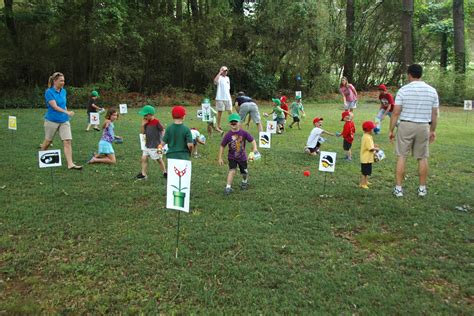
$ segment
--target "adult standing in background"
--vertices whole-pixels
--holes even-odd
[[[246,95],[243,91],[240,91],[237,96],[235,101],[237,110],[239,114],[242,124],[245,120],[247,114],[249,114],[249,118],[246,124],[248,128],[251,118],[256,124],[259,132],[263,131],[261,123],[261,117],[259,111],[258,106],[254,100],[250,97]]]
[[[406,158],[411,153],[418,161],[419,185],[418,196],[422,197],[427,195],[426,182],[428,171],[429,144],[435,140],[439,102],[438,95],[435,89],[421,80],[423,70],[421,66],[417,64],[413,64],[408,67],[407,74],[409,83],[401,88],[396,95],[393,113],[391,117],[389,137],[392,143],[395,137],[394,130],[396,123],[400,120],[398,127],[396,138],[396,153],[398,157],[396,167],[396,185],[393,192],[396,197],[403,197],[402,183],[404,178]]]
[[[348,82],[347,78],[342,76],[339,90],[341,93],[343,97],[344,106],[344,110],[352,112],[357,106],[357,96],[358,98],[357,92],[354,86]]]
[[[41,150],[47,150],[51,144],[56,132],[58,132],[64,146],[64,153],[67,163],[68,170],[81,170],[83,166],[79,166],[74,163],[72,157],[72,137],[71,128],[69,120],[74,114],[74,112],[67,109],[67,94],[64,88],[65,82],[64,74],[56,72],[49,77],[48,88],[45,92],[45,98],[47,109],[45,116],[44,128],[45,130],[45,137],[44,141],[41,145]]]
[[[227,111],[230,115],[232,112],[232,100],[230,92],[230,80],[228,76],[227,77],[228,72],[228,68],[226,66],[222,66],[217,74],[214,79],[214,83],[217,87],[216,98],[216,108],[218,112],[217,115],[217,128],[221,133],[223,132],[221,124],[222,116],[223,111]]]

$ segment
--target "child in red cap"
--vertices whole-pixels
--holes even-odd
[[[362,137],[361,144],[360,158],[361,164],[361,175],[359,187],[365,189],[369,189],[368,184],[368,176],[370,176],[372,172],[372,164],[374,161],[374,153],[380,149],[374,144],[372,135],[375,124],[371,121],[365,121],[362,126],[364,133]]]
[[[326,134],[331,136],[335,136],[335,134],[325,131],[321,129],[323,118],[319,118],[317,117],[313,119],[313,123],[314,127],[309,136],[305,148],[305,153],[306,153],[313,156],[319,154],[320,150],[321,143],[323,142],[323,138],[321,136],[322,134]]]
[[[349,162],[352,162],[352,156],[351,149],[354,138],[355,132],[355,126],[352,120],[352,116],[351,112],[347,111],[343,111],[341,117],[341,121],[345,121],[342,133],[336,133],[336,136],[342,136],[343,138],[343,148],[345,152],[345,160]]]
[[[382,126],[382,122],[386,115],[387,116],[391,117],[393,111],[394,105],[394,99],[392,95],[388,92],[386,87],[383,83],[378,86],[379,94],[379,99],[381,104],[380,107],[379,111],[376,117],[376,128],[374,128],[374,132],[375,134],[379,134],[381,130]]]
[[[186,126],[183,123],[186,113],[185,107],[180,106],[175,106],[172,110],[173,124],[172,124],[166,128],[164,137],[163,138],[164,143],[168,144],[168,150],[166,154],[167,159],[175,159],[190,160],[190,154],[193,149],[193,142],[191,130]]]

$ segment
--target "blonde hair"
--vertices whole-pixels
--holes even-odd
[[[48,88],[52,87],[54,85],[54,81],[58,78],[62,76],[64,77],[64,75],[63,74],[59,72],[57,72],[53,73],[49,78],[48,83]]]

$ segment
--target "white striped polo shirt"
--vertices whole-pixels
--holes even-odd
[[[402,110],[400,116],[400,121],[409,121],[419,123],[427,123],[431,122],[432,108],[439,108],[439,102],[438,95],[435,89],[423,81],[416,80],[411,82],[400,89],[396,95],[395,104],[401,106]]]

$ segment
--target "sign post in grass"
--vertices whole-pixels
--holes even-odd
[[[17,129],[17,120],[16,116],[9,116],[8,119],[8,129],[11,130],[11,142],[13,145],[13,137],[14,131],[18,130]]]
[[[468,122],[469,112],[473,111],[472,110],[472,106],[474,102],[473,100],[464,100],[464,109],[466,113],[466,126]]]
[[[178,258],[180,226],[180,212],[184,212],[189,213],[190,189],[192,164],[190,160],[168,159],[168,166],[167,173],[168,171],[167,186],[167,197],[166,208],[171,209],[178,210],[177,227],[176,240],[175,257]]]
[[[61,151],[58,149],[54,150],[39,151],[38,155],[39,167],[40,168],[50,168],[51,172],[51,190],[53,193],[54,189],[54,183],[53,168],[62,166],[61,157]]]
[[[331,152],[322,151],[320,152],[319,167],[319,171],[325,172],[324,178],[323,193],[325,193],[326,189],[326,183],[327,173],[329,172],[333,173],[335,171],[336,157],[336,152]]]

